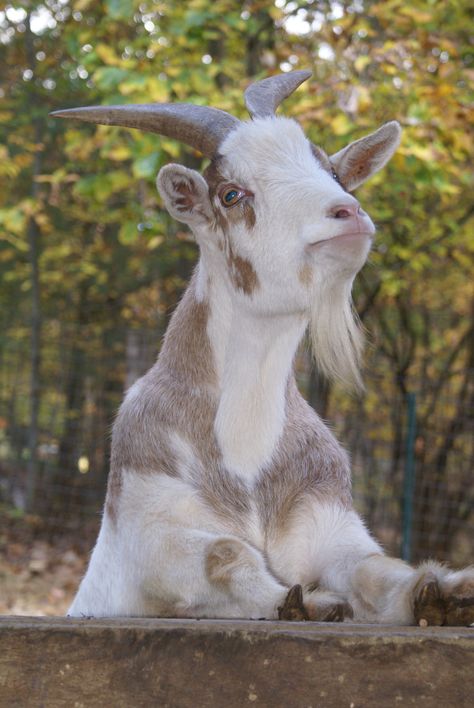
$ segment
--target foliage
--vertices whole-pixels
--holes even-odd
[[[472,385],[474,316],[472,279],[468,278],[472,256],[472,175],[468,126],[473,73],[472,24],[467,0],[440,2],[429,0],[275,1],[193,0],[183,3],[154,0],[21,0],[5,4],[0,13],[0,260],[2,328],[2,412],[6,444],[21,461],[35,455],[38,444],[58,447],[54,480],[74,486],[77,482],[76,460],[81,453],[97,460],[97,483],[103,482],[106,451],[96,440],[105,435],[125,378],[125,340],[153,327],[161,333],[197,253],[189,237],[162,212],[153,181],[160,166],[176,159],[198,167],[201,156],[167,139],[126,130],[55,121],[47,115],[53,109],[91,104],[184,101],[214,105],[244,118],[242,93],[250,78],[293,68],[312,68],[314,78],[285,103],[285,113],[299,119],[312,139],[331,151],[396,117],[405,128],[402,146],[389,166],[357,194],[378,225],[377,244],[356,288],[356,305],[373,339],[368,362],[375,379],[362,402],[347,401],[339,391],[325,391],[323,413],[344,418],[346,434],[356,418],[392,444],[393,473],[401,473],[403,406],[396,404],[409,389],[421,394],[418,450],[422,496],[428,494],[424,468],[447,479],[452,449],[466,446],[467,408]],[[39,381],[28,384],[39,405],[37,416],[27,405],[26,375],[31,369]],[[443,413],[444,427],[427,445],[426,430]],[[37,361],[27,359],[31,331],[36,336]],[[28,444],[26,429],[37,426],[39,441]],[[323,400],[310,381],[305,383],[311,400]],[[441,411],[448,386],[453,404]],[[444,434],[455,426],[454,442]],[[380,425],[378,411],[387,411]]]

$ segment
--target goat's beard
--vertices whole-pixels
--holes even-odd
[[[352,279],[345,282],[318,282],[313,289],[313,296],[310,319],[310,333],[314,358],[319,369],[329,380],[342,382],[347,388],[357,392],[364,390],[360,370],[364,338],[361,324],[353,308],[351,295]]]

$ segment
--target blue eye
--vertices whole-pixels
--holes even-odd
[[[222,189],[219,196],[222,203],[224,207],[230,207],[238,203],[244,195],[243,190],[238,187],[232,185],[226,187]]]

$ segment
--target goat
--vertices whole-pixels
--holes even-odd
[[[156,364],[128,390],[114,425],[109,479],[102,525],[89,567],[70,609],[70,616],[147,616],[340,620],[405,624],[419,623],[461,625],[474,623],[474,567],[455,572],[433,561],[415,568],[385,554],[352,507],[349,456],[297,389],[292,369],[295,350],[309,324],[316,362],[328,376],[358,388],[361,338],[351,306],[351,283],[367,257],[375,231],[372,221],[350,192],[384,166],[397,148],[402,130],[394,120],[330,156],[307,139],[297,122],[274,114],[278,105],[312,74],[299,70],[253,83],[244,94],[251,120],[245,123],[218,109],[186,104],[87,107],[54,112],[54,116],[141,129],[181,140],[212,160],[203,174],[173,163],[160,170],[156,183],[169,214],[190,227],[200,248],[200,258],[188,287],[171,320]]]

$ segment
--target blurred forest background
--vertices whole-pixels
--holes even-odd
[[[355,283],[355,304],[371,337],[366,359],[367,392],[356,399],[327,384],[312,367],[306,347],[297,358],[300,388],[321,415],[329,421],[353,455],[355,504],[388,550],[416,561],[430,555],[459,564],[473,561],[474,513],[474,385],[473,180],[471,154],[474,63],[474,29],[469,0],[244,1],[226,0],[25,0],[0,4],[0,551],[0,612],[63,611],[98,527],[108,467],[110,426],[125,389],[154,362],[166,324],[196,261],[197,249],[189,235],[163,211],[153,182],[159,167],[173,160],[199,168],[202,157],[170,140],[133,131],[54,120],[47,115],[52,110],[91,104],[186,101],[219,107],[244,119],[243,92],[250,80],[298,68],[311,69],[314,77],[284,103],[284,113],[299,120],[312,140],[333,152],[392,118],[404,126],[403,143],[388,167],[359,190],[358,197],[379,228],[371,259]],[[42,581],[41,602],[20,600]]]

